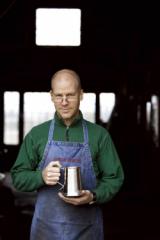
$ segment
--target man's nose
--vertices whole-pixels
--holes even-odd
[[[65,95],[62,99],[62,104],[64,104],[68,103],[67,97]]]

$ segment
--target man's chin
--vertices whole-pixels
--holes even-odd
[[[71,115],[67,113],[63,113],[60,115],[63,120],[67,120],[71,118]]]

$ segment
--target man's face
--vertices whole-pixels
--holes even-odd
[[[57,75],[56,77],[52,82],[52,87],[51,94],[52,100],[55,106],[55,108],[58,114],[64,121],[66,125],[70,125],[78,113],[79,111],[80,100],[82,99],[83,92],[82,90],[78,88],[78,84],[76,79],[75,78],[72,74],[65,72],[62,73]]]

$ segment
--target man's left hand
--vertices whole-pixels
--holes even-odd
[[[82,192],[80,196],[78,197],[66,197],[63,195],[64,194],[60,192],[58,193],[59,197],[67,203],[75,205],[81,205],[90,203],[93,199],[93,195],[92,192],[91,192],[88,190],[82,190]]]

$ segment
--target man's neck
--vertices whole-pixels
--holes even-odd
[[[71,126],[74,121],[76,121],[76,120],[79,115],[79,110],[78,112],[74,117],[69,119],[65,119],[61,118],[61,117],[57,112],[58,117],[63,121],[64,125],[68,127]]]

